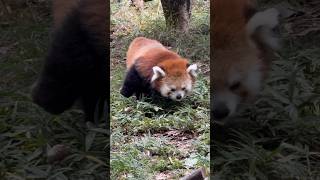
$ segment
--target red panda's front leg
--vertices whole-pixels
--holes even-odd
[[[138,100],[142,92],[142,86],[143,80],[136,69],[134,65],[133,65],[128,71],[122,87],[120,92],[123,96],[128,97],[133,96],[131,95],[136,94]]]

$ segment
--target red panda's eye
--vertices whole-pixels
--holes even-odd
[[[186,89],[187,88],[183,87],[182,90],[185,91]]]
[[[171,90],[173,93],[176,89],[175,88],[171,88]]]
[[[241,85],[240,82],[237,82],[233,84],[229,87],[231,91],[232,90],[233,91],[238,89],[240,86]]]

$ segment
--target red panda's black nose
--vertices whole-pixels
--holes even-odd
[[[220,103],[216,105],[213,109],[213,110],[212,114],[214,119],[220,120],[225,118],[229,115],[230,111],[229,110],[225,104]]]
[[[175,98],[180,100],[182,97],[180,94],[176,96],[177,97]]]

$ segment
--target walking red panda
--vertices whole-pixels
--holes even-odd
[[[169,50],[163,46],[160,42],[142,37],[138,37],[132,41],[127,52],[126,67],[127,65],[127,73],[121,90],[121,94],[126,97],[131,97],[134,93],[139,99],[142,94],[150,95],[154,93],[158,93],[165,97],[175,101],[180,101],[192,92],[196,77],[197,65],[195,64],[190,65],[187,59],[181,57],[176,53]]]
[[[275,9],[270,9],[260,12],[256,12],[256,3],[251,0],[213,0],[211,2],[213,7],[211,13],[211,21],[213,24],[211,38],[213,59],[211,68],[213,72],[212,76],[213,89],[211,103],[211,116],[216,119],[223,119],[233,115],[238,108],[239,104],[253,100],[260,90],[263,79],[266,77],[268,68],[270,61],[270,56],[274,50],[278,48],[278,43],[272,31],[278,24],[278,18],[279,12]]]
[[[102,117],[103,108],[106,104],[108,92],[108,58],[109,52],[108,43],[108,28],[109,20],[107,16],[109,4],[106,0],[52,0],[53,18],[53,31],[48,53],[45,59],[42,71],[36,83],[33,85],[32,94],[33,101],[47,111],[54,114],[59,114],[72,107],[76,101],[80,103],[85,114],[86,121],[92,121],[98,117]]]

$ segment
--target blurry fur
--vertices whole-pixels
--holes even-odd
[[[107,28],[108,20],[106,16],[109,10],[107,2],[103,0],[54,0],[53,3],[53,31],[52,38],[47,56],[45,60],[43,68],[38,80],[34,85],[32,92],[33,101],[47,111],[54,114],[59,114],[72,107],[75,101],[80,101],[86,116],[86,120],[90,121],[102,114],[103,107],[106,100],[108,89],[108,72],[107,68],[108,60],[107,34],[108,34]]]
[[[212,78],[213,85],[212,92],[213,96],[212,101],[211,115],[216,119],[223,119],[233,115],[237,110],[239,103],[251,102],[259,92],[263,81],[267,75],[267,71],[271,60],[271,55],[275,49],[279,48],[278,43],[278,39],[273,35],[273,30],[278,24],[278,18],[279,12],[275,9],[270,9],[260,12],[256,12],[256,3],[251,0],[213,0],[213,4],[212,19],[213,25],[211,37],[213,61],[211,67],[213,71]]]

